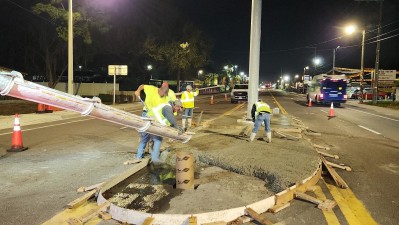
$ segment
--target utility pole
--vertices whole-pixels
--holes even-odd
[[[362,30],[362,42],[361,59],[361,64],[360,81],[360,90],[361,96],[359,102],[362,103],[363,103],[363,86],[364,70],[364,60],[365,44],[365,30]]]
[[[376,104],[378,99],[378,88],[379,70],[379,64],[380,56],[379,58],[380,52],[381,27],[382,15],[383,2],[382,0],[380,1],[379,18],[378,30],[377,39],[376,56],[375,67],[373,85],[373,104]]]
[[[68,3],[69,3],[68,6],[68,84],[67,88],[68,90],[68,94],[74,94],[73,82],[73,21],[72,4],[72,0],[69,0]]]
[[[249,82],[248,98],[247,111],[247,118],[251,118],[251,112],[252,106],[258,99],[259,74],[260,56],[260,49],[261,27],[262,0],[252,0],[251,19],[251,27],[250,44],[249,67],[249,75],[251,76]]]
[[[377,40],[376,55],[375,66],[374,75],[372,79],[373,91],[373,104],[376,104],[378,99],[378,89],[379,69],[379,60],[380,48],[381,30],[382,14],[383,4],[383,0],[356,0],[354,1],[363,2],[378,2],[380,3],[379,8],[379,20],[378,29]],[[364,68],[363,66],[364,56],[364,44],[365,32],[363,29],[362,35],[363,33],[362,40],[362,50],[361,75],[360,79],[361,85],[361,92],[363,88],[362,84]]]

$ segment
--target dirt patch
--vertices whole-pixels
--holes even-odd
[[[7,115],[22,114],[35,113],[35,112],[37,109],[37,103],[30,102],[21,100],[2,100],[4,101],[0,101],[0,115]]]

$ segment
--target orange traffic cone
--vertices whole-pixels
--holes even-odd
[[[333,102],[331,102],[331,105],[328,117],[333,118],[331,117],[335,117],[334,109],[333,106]]]
[[[214,99],[213,94],[211,97],[210,104],[213,105],[214,103]]]
[[[11,148],[6,151],[11,152],[18,152],[23,151],[28,149],[28,148],[23,146],[22,138],[22,134],[19,121],[18,114],[15,115],[15,116],[13,132],[12,139],[12,143]]]
[[[308,107],[312,107],[312,102],[311,98],[309,98]]]
[[[228,99],[227,100],[227,95],[226,93],[224,98],[226,102]]]
[[[45,112],[48,113],[53,113],[53,107],[48,105],[45,105]]]
[[[45,106],[46,105],[39,103],[37,107],[37,109],[36,113],[45,113]]]

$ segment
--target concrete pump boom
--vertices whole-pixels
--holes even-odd
[[[145,132],[181,141],[181,142],[186,143],[191,139],[192,136],[184,133],[179,135],[177,130],[170,127],[166,127],[154,121],[150,121],[131,113],[116,109],[112,107],[102,104],[100,99],[96,97],[92,99],[72,95],[24,80],[22,74],[16,71],[10,72],[0,72],[0,94],[39,103],[77,112],[84,116],[89,116],[130,127],[135,129],[139,132]]]

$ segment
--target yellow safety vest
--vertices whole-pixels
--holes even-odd
[[[163,107],[168,105],[170,104],[164,103],[161,104],[152,108],[147,114],[148,117],[155,117],[156,120],[160,123],[165,126],[170,126],[170,124],[168,120],[163,116],[162,111]]]
[[[144,92],[146,95],[145,101],[145,105],[149,108],[147,110],[151,111],[152,108],[158,105],[163,103],[167,103],[169,98],[166,97],[168,96],[161,97],[158,92],[158,88],[154,86],[150,85],[144,85]],[[147,109],[145,108],[147,107],[143,107],[143,110]],[[169,91],[168,95],[169,97],[169,93],[170,93]]]
[[[199,91],[198,90],[195,92],[191,92],[185,91],[183,92],[181,97],[182,105],[185,108],[194,108],[194,97],[198,95]]]
[[[263,102],[256,102],[255,105],[256,105],[256,109],[257,113],[263,112],[267,112],[270,113],[270,107],[267,103]]]

